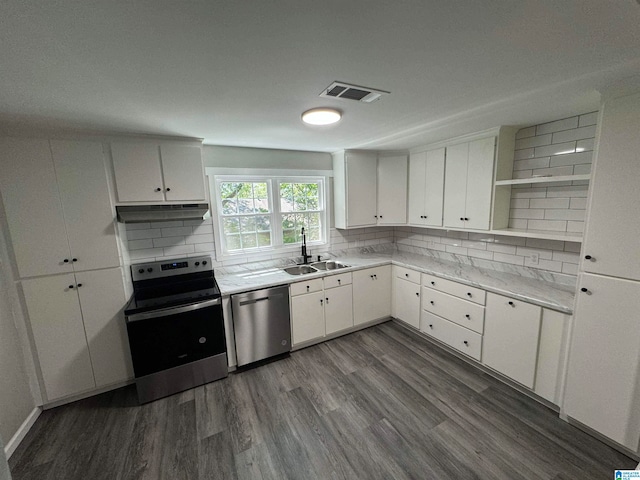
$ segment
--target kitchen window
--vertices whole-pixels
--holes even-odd
[[[223,255],[247,254],[283,250],[293,246],[298,247],[302,239],[301,230],[304,226],[308,245],[322,245],[326,243],[327,235],[327,218],[325,204],[325,177],[305,177],[241,176],[217,175],[215,179],[215,193],[218,216],[219,234]]]

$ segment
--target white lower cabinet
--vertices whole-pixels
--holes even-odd
[[[290,285],[291,305],[292,345],[296,346],[308,342],[345,330],[353,326],[353,309],[352,276],[350,272],[307,281],[294,283]]]
[[[488,293],[487,297],[483,346],[483,363],[489,367],[530,388],[534,387],[540,330],[542,308],[537,306],[499,295]]]
[[[383,318],[391,315],[391,265],[371,268],[353,272],[353,299],[354,325],[357,325]]]
[[[129,379],[133,377],[122,310],[126,302],[123,281],[120,268],[51,276],[23,280],[22,285],[32,333],[47,400],[51,401]]]
[[[640,308],[640,282],[584,273],[579,276],[579,288],[572,334],[563,409],[567,415],[634,451],[638,451],[640,439],[640,330],[638,326],[638,312]]]
[[[324,291],[300,295],[291,297],[292,339],[293,346],[318,338],[325,337],[324,304]]]
[[[431,313],[427,311],[423,310],[421,316],[421,324],[420,328],[423,332],[428,334],[461,352],[479,361],[482,354],[482,335],[472,331]]]
[[[420,273],[412,270],[397,266],[392,266],[393,282],[393,296],[392,313],[393,317],[406,323],[417,329],[420,329]]]
[[[484,313],[485,291],[480,289],[437,277],[427,274],[422,274],[420,330],[465,354],[479,361],[482,356],[482,335],[484,324]]]
[[[334,288],[325,289],[325,306],[324,310],[326,335],[328,335],[344,330],[353,326],[353,296],[351,284]]]
[[[536,394],[557,405],[561,403],[562,384],[563,374],[565,364],[564,360],[568,336],[568,329],[571,316],[569,315],[543,308],[538,353],[534,391]]]

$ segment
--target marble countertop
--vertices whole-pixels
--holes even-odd
[[[409,268],[436,276],[483,289],[487,291],[507,296],[568,314],[572,314],[575,291],[575,285],[554,283],[546,280],[481,268],[471,265],[445,261],[436,258],[397,251],[391,253],[371,253],[340,256],[337,259],[351,266],[349,268],[315,273],[298,276],[291,275],[276,267],[259,269],[233,274],[215,275],[223,296],[279,285],[283,285],[382,265],[393,264]]]

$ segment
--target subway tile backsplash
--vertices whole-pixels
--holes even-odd
[[[213,231],[212,218],[200,221],[196,220],[147,223],[126,224],[127,249],[132,263],[139,263],[147,261],[156,261],[187,256],[211,255],[215,267],[231,266],[251,262],[264,262],[295,257],[296,253],[266,253],[262,255],[240,256],[219,262],[215,261],[216,249]],[[330,247],[309,247],[313,255],[320,255],[330,250],[345,250],[351,248],[364,247],[394,242],[394,227],[371,227],[366,228],[347,230],[330,229]]]
[[[449,253],[457,256],[469,257],[559,273],[576,275],[579,261],[580,243],[489,234],[440,230],[416,227],[395,227],[395,242],[399,250],[413,252],[417,248],[421,248]],[[532,257],[537,254],[538,258],[537,264]]]
[[[516,134],[513,178],[527,178],[538,175],[566,175],[589,174],[591,169],[598,111],[521,129]],[[512,191],[509,227],[519,229],[581,233],[584,229],[588,183],[584,181],[514,185]]]

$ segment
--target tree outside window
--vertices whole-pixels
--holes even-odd
[[[253,178],[244,181],[238,176],[228,181],[221,178],[217,182],[221,238],[224,251],[230,253],[249,252],[258,250],[291,245],[302,242],[301,230],[304,226],[308,243],[324,242],[326,214],[323,202],[324,190],[324,180],[316,177],[311,180],[303,177],[287,180],[267,177]]]

